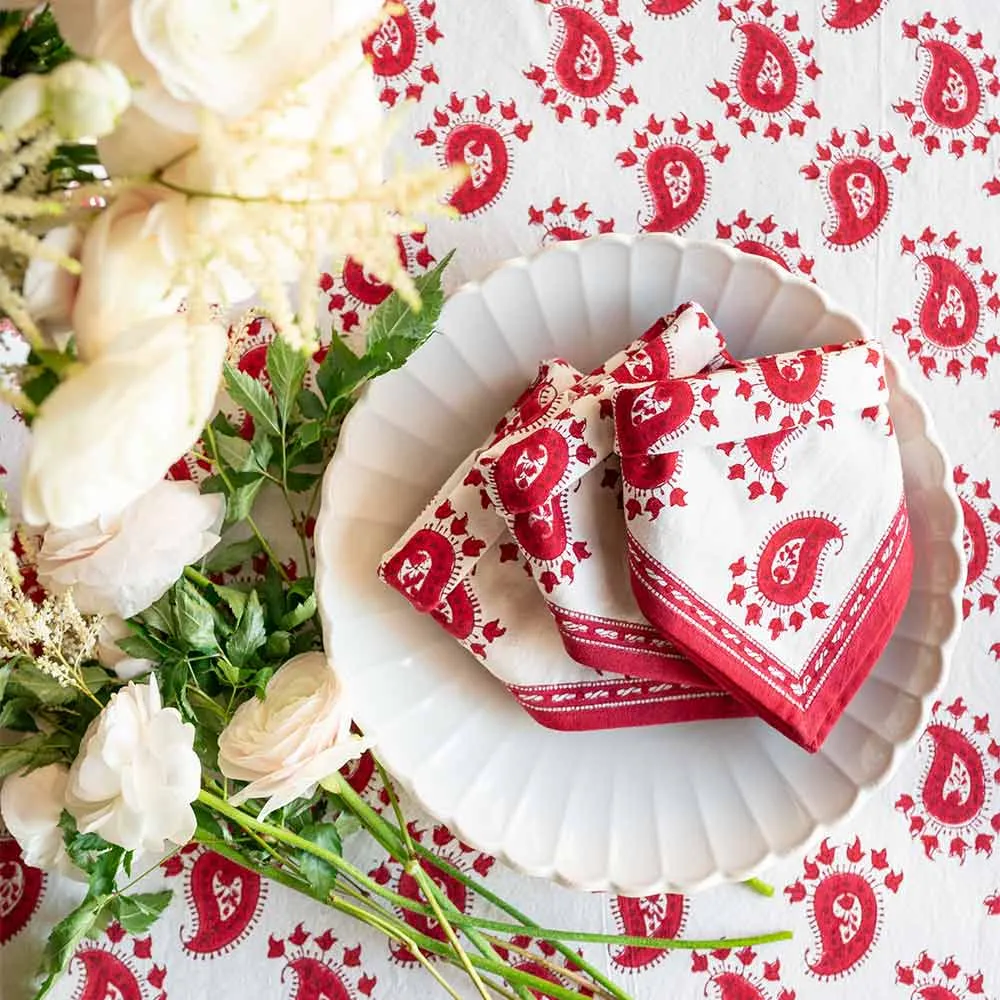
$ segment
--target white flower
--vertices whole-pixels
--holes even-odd
[[[38,555],[38,579],[52,592],[63,593],[71,589],[76,606],[84,613],[132,617],[160,598],[183,573],[184,567],[199,560],[219,542],[219,531],[225,510],[224,498],[215,494],[201,495],[195,483],[161,481],[120,512],[71,529],[48,528]]]
[[[121,649],[117,642],[133,634],[120,616],[112,614],[103,617],[97,643],[97,656],[102,665],[111,670],[122,680],[132,680],[153,670],[156,664],[153,660],[131,657]]]
[[[71,331],[71,315],[80,279],[54,262],[38,257],[32,257],[28,263],[22,288],[29,313],[52,341],[58,345],[68,337]],[[75,225],[56,227],[44,236],[43,243],[68,258],[78,258],[82,244],[82,234]]]
[[[47,100],[47,79],[41,75],[29,73],[16,79],[0,93],[0,130],[13,133],[45,113]]]
[[[226,329],[216,324],[190,326],[182,315],[154,319],[124,333],[123,338],[97,360],[70,374],[42,404],[32,426],[31,444],[22,482],[21,515],[28,524],[73,528],[124,509],[163,478],[170,466],[185,454],[197,440],[213,410],[227,344]]]
[[[130,850],[163,853],[166,843],[185,845],[193,835],[197,824],[191,804],[200,792],[201,764],[193,749],[195,730],[174,708],[163,709],[155,678],[152,674],[147,685],[131,684],[115,693],[100,715],[89,725],[70,772],[65,804],[83,833],[97,833],[109,842]]]
[[[0,791],[0,813],[9,832],[20,845],[24,864],[81,879],[82,873],[71,862],[65,849],[62,831],[58,825],[65,803],[69,771],[64,765],[53,764],[22,774],[13,774],[7,777]]]
[[[261,817],[300,797],[311,795],[318,783],[361,754],[369,746],[365,740],[350,735],[350,716],[343,703],[342,691],[336,674],[323,653],[313,652],[296,656],[284,664],[268,682],[263,700],[252,698],[240,706],[219,739],[219,768],[229,778],[251,783],[230,799],[235,806],[251,798],[267,798]]]
[[[62,137],[69,140],[102,137],[112,132],[131,100],[131,89],[125,76],[115,64],[101,60],[94,61],[72,60],[58,66],[48,77],[48,109],[55,127]]]

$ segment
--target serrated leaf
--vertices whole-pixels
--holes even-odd
[[[315,593],[311,593],[304,602],[293,608],[282,617],[280,624],[282,629],[290,631],[312,618],[316,612],[317,604]]]
[[[173,611],[169,592],[161,597],[141,613],[139,620],[153,629],[167,635],[172,635],[175,630]]]
[[[192,649],[209,652],[217,649],[218,645],[215,634],[215,622],[212,607],[196,588],[185,578],[181,578],[174,586],[174,611],[179,637]]]
[[[320,440],[325,429],[323,424],[318,421],[307,421],[298,427],[292,439],[292,445],[296,448],[300,447],[304,448],[309,446]]]
[[[204,479],[200,484],[199,489],[202,494],[218,494],[227,492],[227,486],[221,475],[212,475]]]
[[[154,893],[146,893],[119,897],[116,905],[115,916],[126,932],[132,934],[141,934],[149,930],[162,914],[172,899],[172,891],[166,890]]]
[[[108,897],[88,897],[81,904],[54,927],[50,931],[43,954],[41,971],[43,978],[35,995],[35,1000],[41,1000],[48,995],[65,970],[80,944],[87,936],[108,901]]]
[[[289,633],[282,630],[270,634],[267,640],[265,650],[267,656],[273,659],[283,659],[288,656],[291,646]]]
[[[414,311],[397,292],[393,292],[373,313],[366,327],[366,343],[369,351],[383,341],[398,339],[413,342],[414,346],[423,342],[432,330],[440,314],[444,299],[441,281],[443,272],[450,262],[454,254],[454,250],[446,255],[435,268],[413,280],[421,301],[421,309]]]
[[[218,457],[225,465],[234,470],[244,470],[248,468],[252,452],[252,443],[241,437],[232,437],[224,436],[215,438],[216,450]]]
[[[117,646],[130,657],[158,661],[161,655],[161,651],[143,636],[135,635],[129,635],[117,641]]]
[[[309,359],[303,352],[294,348],[282,337],[276,335],[267,348],[266,366],[283,427],[288,421],[308,367]]]
[[[247,485],[241,486],[227,496],[227,503],[226,524],[231,525],[245,520],[252,510],[255,501],[265,481],[263,476],[259,476],[256,480]]]
[[[224,412],[220,410],[210,422],[210,426],[217,435],[232,437],[239,436],[239,429],[229,419]]]
[[[321,399],[314,392],[304,389],[297,394],[297,402],[300,411],[305,418],[315,420],[324,418],[326,414],[326,409]]]
[[[249,591],[225,585],[215,585],[213,589],[229,608],[237,619],[242,613],[247,600]]]
[[[321,473],[289,472],[286,478],[287,485],[289,490],[297,493],[304,492],[312,488],[321,477]]]
[[[75,700],[80,694],[75,688],[61,685],[53,678],[45,674],[27,657],[21,657],[15,663],[9,678],[8,684],[11,694],[31,698],[43,705],[65,705]]]
[[[235,404],[246,410],[250,416],[270,433],[280,437],[280,430],[277,411],[274,401],[264,386],[246,373],[226,364],[224,368],[224,377],[228,393]]]
[[[0,730],[7,730],[15,732],[36,732],[36,726],[31,711],[37,703],[28,698],[15,698],[7,697],[0,706]]]
[[[302,849],[298,854],[297,859],[300,870],[316,893],[325,898],[332,892],[336,884],[337,870],[327,862]],[[343,852],[339,832],[332,823],[306,825],[298,834],[305,839],[317,846],[338,856]]]
[[[260,540],[254,536],[245,540],[218,546],[203,562],[203,570],[207,573],[220,572],[238,567],[258,553],[261,549]]]
[[[107,895],[115,891],[116,877],[125,853],[121,847],[111,846],[98,855],[89,868],[89,893],[94,896]]]
[[[15,743],[7,745],[0,745],[0,778],[27,769],[33,769],[64,760],[67,756],[70,749],[69,737],[61,733],[46,734],[37,733]]]
[[[373,362],[367,358],[356,355],[344,342],[340,337],[335,335],[332,339],[323,361],[316,371],[317,384],[328,406],[332,406],[339,400],[351,395],[368,379],[375,369]]]
[[[227,643],[226,649],[229,660],[238,668],[242,668],[259,648],[266,642],[267,635],[263,609],[255,590],[251,590],[241,614],[235,631]]]
[[[8,680],[11,673],[12,666],[9,662],[0,666],[0,701],[4,700]]]

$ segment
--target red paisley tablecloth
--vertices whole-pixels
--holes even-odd
[[[472,174],[451,199],[460,216],[400,242],[408,266],[418,273],[455,245],[450,286],[544,243],[609,231],[661,230],[723,240],[813,279],[866,321],[908,371],[936,415],[962,502],[969,567],[963,632],[951,681],[916,748],[894,781],[850,823],[767,873],[778,891],[771,901],[734,886],[693,897],[657,896],[636,900],[578,893],[516,876],[425,819],[418,824],[422,840],[550,925],[691,937],[792,927],[796,939],[780,946],[713,953],[590,948],[587,953],[637,998],[960,998],[1000,997],[1000,576],[1000,291],[996,286],[1000,257],[1000,81],[1000,11],[983,0],[737,0],[403,0],[404,8],[368,43],[387,107],[409,98],[398,147],[413,163],[465,162]],[[167,917],[139,938],[115,930],[81,946],[58,998],[343,1000],[427,998],[436,987],[410,956],[363,929],[196,848],[170,861],[156,880],[177,890]],[[0,979],[4,1000],[19,1000],[50,925],[73,897],[74,887],[22,866],[13,840],[0,839]],[[350,265],[320,282],[332,324],[349,334],[387,291]],[[355,835],[345,849],[379,879],[412,894],[409,878]],[[8,417],[0,434],[0,462],[12,469],[21,433]],[[235,348],[247,370],[259,369],[262,352],[252,337]],[[353,779],[360,790],[376,785],[366,761]],[[457,906],[470,907],[459,884],[444,882]]]

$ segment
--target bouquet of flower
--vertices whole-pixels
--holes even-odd
[[[47,994],[83,939],[115,923],[136,934],[150,926],[169,903],[170,892],[142,892],[142,876],[193,841],[378,929],[408,949],[452,997],[435,959],[463,969],[480,996],[627,996],[571,946],[581,942],[658,947],[731,947],[788,937],[784,932],[736,941],[700,942],[587,934],[542,927],[416,841],[385,771],[380,810],[356,793],[340,769],[372,747],[353,726],[335,667],[324,655],[314,590],[311,536],[321,477],[351,403],[366,382],[400,365],[431,332],[443,299],[441,277],[449,259],[414,281],[399,261],[397,235],[414,230],[457,179],[439,171],[382,173],[388,133],[360,44],[382,16],[381,0],[311,0],[199,5],[148,0],[57,0],[0,15],[0,303],[10,327],[3,393],[30,428],[27,463],[0,526],[0,811],[26,862],[85,882],[84,900],[50,933],[37,995]],[[370,319],[358,350],[339,338],[318,342],[316,275],[347,256],[397,288]],[[343,832],[360,825],[412,875],[423,897],[412,901],[372,879],[341,854]],[[226,363],[227,330],[236,309],[247,323],[274,326],[261,380]],[[568,961],[555,983],[508,963],[520,935],[549,941]],[[503,920],[459,914],[432,876],[443,872],[501,911]],[[262,504],[281,508],[296,548],[259,525]],[[399,909],[420,913],[444,932],[431,937],[398,918]],[[208,472],[201,484],[167,474],[186,458]]]

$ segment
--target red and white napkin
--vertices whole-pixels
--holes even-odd
[[[614,441],[611,399],[617,387],[696,373],[719,362],[725,347],[721,335],[699,305],[685,304],[568,390],[563,399],[535,427],[507,436],[483,452],[478,462],[489,498],[503,517],[554,618],[567,653],[579,663],[598,670],[613,670],[633,677],[714,687],[639,611],[628,582],[624,553],[619,464],[612,452]]]
[[[688,667],[700,681],[638,679],[582,667],[566,655],[553,620],[531,575],[532,570],[490,502],[476,452],[465,460],[380,565],[379,575],[420,611],[431,615],[506,685],[511,694],[537,721],[553,729],[582,730],[747,715],[747,708]],[[483,451],[510,437],[527,437],[563,405],[567,393],[576,392],[585,377],[563,361],[543,362],[536,379],[499,423]],[[614,507],[616,536],[610,543],[620,563],[618,588],[625,601],[632,601],[622,558],[624,539],[620,510]],[[611,420],[603,421],[609,449],[613,435]],[[610,415],[610,395],[604,394],[605,408]],[[646,632],[655,636],[655,630],[644,622]]]
[[[638,604],[648,619],[723,686],[782,732],[809,750],[816,750],[880,655],[908,597],[913,558],[897,442],[888,413],[883,351],[876,342],[863,342],[756,359],[708,374],[619,389],[615,397],[616,447],[622,458],[629,564]]]

